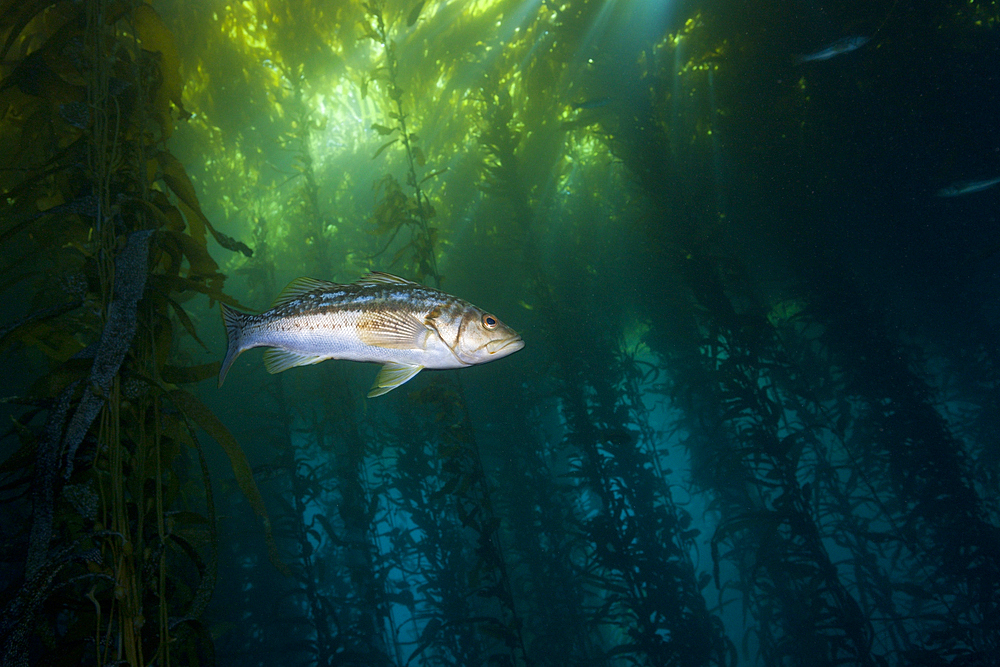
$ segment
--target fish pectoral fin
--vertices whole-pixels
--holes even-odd
[[[361,313],[357,326],[358,337],[364,344],[377,347],[393,349],[424,349],[428,335],[432,330],[423,322],[417,319],[412,313],[404,311],[373,311]]]
[[[268,372],[273,374],[282,372],[292,367],[315,364],[325,360],[330,357],[319,355],[308,355],[296,353],[282,348],[270,348],[265,352],[263,357],[265,368]]]
[[[376,378],[374,385],[368,394],[368,398],[379,396],[387,393],[410,380],[424,368],[422,365],[412,365],[393,362],[389,362],[384,365]]]

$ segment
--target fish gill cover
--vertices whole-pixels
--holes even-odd
[[[992,664],[1000,645],[998,400],[996,178],[1000,176],[995,2],[850,1],[838,4],[624,0],[331,1],[323,0],[0,2],[0,266],[4,428],[0,456],[0,665],[801,665]],[[388,377],[397,390],[369,401],[372,366],[336,360],[274,375],[242,358],[216,387],[228,338],[218,312],[260,313],[325,284],[345,285],[382,271],[489,310],[524,338],[525,349],[500,363]]]

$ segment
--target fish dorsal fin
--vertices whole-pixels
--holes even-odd
[[[362,286],[387,285],[415,285],[419,286],[419,284],[388,273],[374,271],[356,281],[354,284]]]
[[[307,277],[300,277],[290,282],[276,298],[271,307],[274,308],[285,305],[294,300],[299,298],[308,293],[322,289],[329,289],[336,288],[337,284],[327,281],[320,280]]]
[[[368,394],[369,398],[383,395],[410,380],[424,368],[420,365],[411,365],[394,362],[388,362],[382,368],[378,375],[372,388]]]
[[[273,374],[282,372],[292,367],[315,364],[330,358],[328,356],[318,355],[303,355],[280,348],[270,348],[264,353],[263,357],[265,368],[268,372]]]
[[[360,313],[356,327],[359,339],[364,344],[377,347],[393,349],[425,349],[427,336],[434,331],[412,313],[404,310],[371,310]]]

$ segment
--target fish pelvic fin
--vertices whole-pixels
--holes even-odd
[[[371,398],[385,394],[410,380],[424,368],[422,365],[412,365],[393,362],[389,362],[384,364],[367,396]]]
[[[221,308],[222,316],[227,335],[227,351],[220,368],[218,386],[221,387],[230,368],[235,360],[244,350],[242,346],[243,331],[246,315],[222,303]]]

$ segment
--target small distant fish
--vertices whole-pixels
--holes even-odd
[[[298,278],[288,285],[269,310],[257,315],[239,312],[223,304],[222,311],[228,339],[228,348],[219,375],[220,388],[234,360],[244,351],[256,347],[270,347],[264,354],[265,369],[271,373],[278,373],[292,367],[313,364],[329,359],[341,359],[384,363],[368,396],[380,396],[407,382],[423,369],[459,368],[499,359],[520,350],[524,345],[521,337],[492,314],[449,294],[386,273],[374,272],[351,284],[340,284],[308,278]]]
[[[595,98],[577,103],[572,103],[572,108],[576,110],[582,109],[587,110],[601,108],[608,105],[613,101],[611,97],[603,97],[599,98]]]
[[[828,60],[836,56],[848,53],[859,49],[870,41],[870,37],[864,36],[849,36],[836,41],[827,46],[822,49],[807,55],[798,56],[796,59],[796,64],[802,64],[807,62]]]
[[[936,194],[940,197],[955,197],[978,192],[988,189],[1000,183],[1000,177],[984,180],[958,182],[938,190]]]

